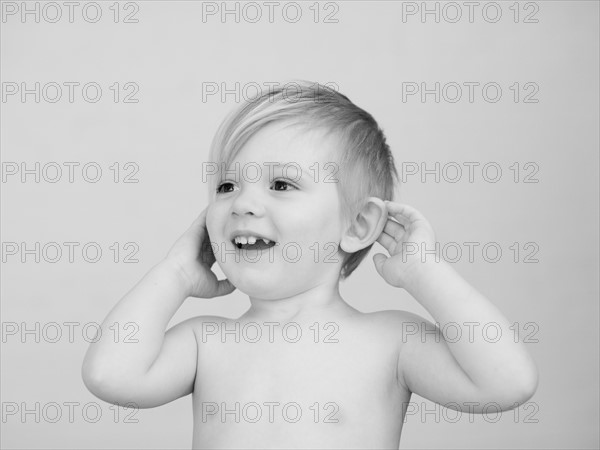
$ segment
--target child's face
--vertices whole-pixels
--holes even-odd
[[[237,288],[251,297],[266,299],[286,298],[303,292],[325,281],[337,280],[343,260],[338,250],[344,226],[338,194],[337,171],[339,167],[335,136],[323,137],[323,132],[296,127],[286,127],[281,123],[274,123],[260,130],[242,148],[229,168],[232,172],[226,174],[218,184],[216,198],[209,208],[207,218],[207,227],[212,244],[218,247],[215,253],[216,260],[226,276]],[[274,247],[262,249],[252,248],[239,248],[233,241],[237,235],[262,237],[278,243]],[[299,165],[306,173],[298,172]]]

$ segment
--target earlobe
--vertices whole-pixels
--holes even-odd
[[[348,253],[354,253],[367,247],[375,242],[383,230],[387,219],[387,209],[383,200],[376,197],[369,197],[342,237],[340,244],[341,249]]]

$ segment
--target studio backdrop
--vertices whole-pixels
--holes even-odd
[[[268,87],[283,86],[293,100],[296,79],[307,80],[337,89],[374,116],[387,136],[401,180],[397,201],[417,207],[434,226],[441,256],[507,315],[516,340],[524,342],[539,368],[538,392],[517,410],[479,415],[460,414],[413,395],[406,417],[400,448],[598,448],[598,239],[599,7],[596,1],[407,2],[397,1],[259,2],[139,1],[127,2],[2,2],[1,39],[1,312],[2,316],[1,387],[3,448],[191,448],[192,408],[190,395],[156,409],[121,408],[98,400],[85,388],[80,374],[83,357],[106,313],[152,267],[165,257],[171,245],[208,204],[206,165],[210,143],[221,121],[235,108]],[[371,256],[384,249],[378,244],[341,288],[342,296],[359,311],[406,310],[432,318],[406,291],[391,287],[377,274]],[[238,291],[224,298],[186,300],[170,325],[198,315],[240,316],[249,306],[249,299]],[[134,337],[135,330],[117,326],[114,338]]]

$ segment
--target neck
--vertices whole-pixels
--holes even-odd
[[[250,297],[251,306],[242,317],[248,319],[272,320],[281,322],[318,320],[322,321],[330,316],[338,317],[343,314],[350,314],[358,312],[345,302],[339,292],[339,280],[333,282],[325,282],[312,287],[293,296],[279,299],[265,299]]]

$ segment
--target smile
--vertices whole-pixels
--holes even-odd
[[[266,238],[262,238],[253,236],[237,236],[231,241],[238,249],[253,250],[265,250],[274,247],[276,243]]]

